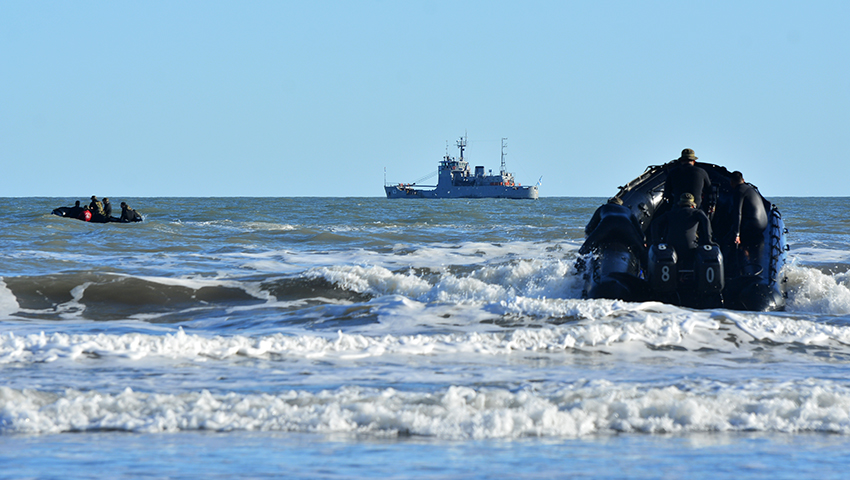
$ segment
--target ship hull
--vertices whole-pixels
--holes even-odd
[[[429,190],[412,188],[408,186],[391,185],[385,187],[387,198],[498,198],[521,199],[538,199],[538,186],[462,186],[446,188],[437,188]]]

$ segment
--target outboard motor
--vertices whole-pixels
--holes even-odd
[[[725,280],[723,257],[718,245],[702,245],[697,249],[695,263],[696,291],[702,294],[707,293],[720,293],[723,289]]]
[[[589,298],[600,298],[619,299],[627,301],[645,301],[648,296],[645,282],[639,278],[640,268],[638,257],[626,246],[615,242],[596,248],[590,263],[587,278],[589,282],[585,294]]]
[[[651,247],[648,254],[648,274],[651,290],[655,293],[665,294],[675,292],[678,284],[677,254],[675,250],[671,245],[665,244],[658,244]]]

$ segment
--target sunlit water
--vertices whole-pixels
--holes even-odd
[[[459,478],[584,476],[598,478],[715,478],[719,473],[742,478],[843,478],[850,442],[850,242],[847,199],[774,198],[790,230],[786,312],[695,311],[661,304],[580,299],[581,283],[573,267],[584,226],[602,199],[545,197],[537,201],[483,200],[389,200],[381,198],[281,198],[125,199],[146,217],[141,224],[89,224],[48,214],[76,199],[2,199],[0,242],[0,478],[193,477]]]

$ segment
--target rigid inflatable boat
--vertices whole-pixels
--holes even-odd
[[[673,247],[665,244],[649,245],[646,252],[629,244],[623,236],[613,234],[596,242],[589,255],[579,258],[576,267],[584,278],[583,297],[644,301],[652,300],[693,308],[725,308],[754,311],[783,310],[785,303],[785,279],[782,272],[788,249],[786,238],[787,231],[778,208],[758,193],[768,217],[768,224],[762,234],[763,243],[754,255],[745,256],[735,244],[723,245],[717,241],[731,228],[733,196],[729,172],[725,167],[704,163],[696,163],[709,174],[712,186],[705,196],[715,208],[710,220],[714,237],[710,245],[702,245],[695,251],[693,263],[679,261]],[[652,241],[651,230],[652,222],[671,207],[662,197],[668,170],[674,163],[648,167],[644,173],[621,188],[616,195],[631,212],[648,242]]]

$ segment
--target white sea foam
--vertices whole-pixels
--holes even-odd
[[[9,289],[1,277],[0,278],[0,317],[3,317],[11,315],[18,311],[20,307],[15,296]]]
[[[493,266],[483,266],[465,275],[457,275],[443,269],[438,270],[439,274],[433,285],[410,270],[403,272],[394,272],[383,266],[353,266],[349,265],[313,268],[304,274],[309,278],[321,277],[343,289],[376,295],[403,295],[418,301],[498,303],[519,296],[553,297],[578,296],[577,279],[571,265],[560,259],[524,260]]]
[[[341,266],[339,267],[323,267],[309,271],[304,275],[310,278],[322,277],[343,289],[359,293],[366,293],[378,295],[401,294],[413,298],[418,298],[428,294],[431,290],[431,286],[424,280],[416,276],[411,272],[403,274],[394,273],[384,267],[372,266]]]
[[[795,265],[788,265],[783,272],[788,279],[787,286],[789,295],[787,309],[794,312],[825,314],[845,314],[850,313],[850,284],[848,284],[848,274],[845,272],[833,275],[826,274],[816,269]]]
[[[283,224],[264,222],[248,222],[244,225],[250,230],[265,231],[291,231],[297,229],[298,227],[294,225],[288,224]]]
[[[250,295],[258,299],[265,300],[273,300],[273,297],[267,292],[261,289],[259,284],[255,282],[247,282],[236,280],[229,280],[226,275],[222,275],[212,278],[193,275],[194,276],[174,277],[165,277],[139,276],[133,277],[149,282],[163,285],[184,287],[193,290],[199,290],[206,287],[223,287],[241,290]]]
[[[437,244],[417,245],[397,244],[393,246],[394,254],[389,254],[362,249],[334,250],[319,252],[302,252],[290,250],[282,251],[247,252],[231,253],[223,256],[237,258],[242,257],[251,259],[247,266],[265,271],[275,264],[284,269],[296,264],[304,269],[345,265],[368,265],[397,270],[401,268],[425,268],[437,271],[452,266],[494,265],[520,259],[554,259],[563,258],[565,252],[578,249],[567,241],[554,246],[550,243],[514,242],[500,244],[477,242],[467,242],[458,244]]]
[[[70,320],[80,318],[87,307],[81,302],[81,300],[85,291],[91,284],[91,282],[86,282],[71,289],[72,300],[61,304],[55,308],[61,319]]]
[[[745,316],[731,312],[727,314],[729,318],[733,319],[740,328],[756,339],[765,339],[780,343],[798,343],[806,345],[812,345],[825,344],[830,341],[835,341],[845,344],[850,344],[850,330],[846,327],[815,323],[792,318],[763,315],[751,315]]]
[[[724,351],[729,355],[748,355],[751,347],[745,342],[733,347],[726,339],[730,333],[728,325],[721,331],[721,324],[735,324],[740,329],[736,335],[781,343],[825,345],[831,342],[850,344],[850,328],[776,316],[719,311],[711,312],[693,312],[657,303],[631,304],[609,301],[590,302],[575,300],[561,300],[559,308],[582,320],[558,325],[540,325],[523,328],[501,329],[493,326],[490,331],[406,335],[381,333],[374,335],[337,332],[335,336],[273,334],[254,337],[239,335],[210,337],[179,331],[162,335],[137,333],[117,334],[90,334],[44,333],[21,335],[10,333],[0,335],[0,364],[53,362],[61,359],[80,361],[93,357],[101,359],[118,358],[137,360],[148,358],[182,359],[198,362],[244,358],[335,359],[374,357],[389,355],[448,355],[471,352],[481,355],[510,355],[514,353],[602,348],[612,353],[625,344],[624,359],[636,354],[630,345],[654,347],[673,346],[694,352],[704,349]],[[412,319],[424,307],[405,299],[386,304],[387,312],[407,311]],[[406,317],[388,314],[389,331],[405,331]],[[643,354],[653,354],[651,349],[642,348]]]
[[[234,431],[243,430],[370,434],[380,436],[406,434],[452,439],[514,438],[531,436],[570,437],[621,432],[664,433],[752,431],[763,432],[825,432],[850,435],[850,388],[823,379],[778,383],[754,380],[740,384],[682,381],[673,386],[596,381],[581,381],[542,392],[530,388],[514,391],[498,388],[451,387],[432,392],[412,392],[354,387],[316,392],[291,390],[273,394],[212,393],[204,391],[177,394],[136,392],[128,389],[116,394],[72,390],[56,393],[0,387],[0,433],[53,433],[73,431],[120,430],[135,432],[160,432],[194,430]]]

